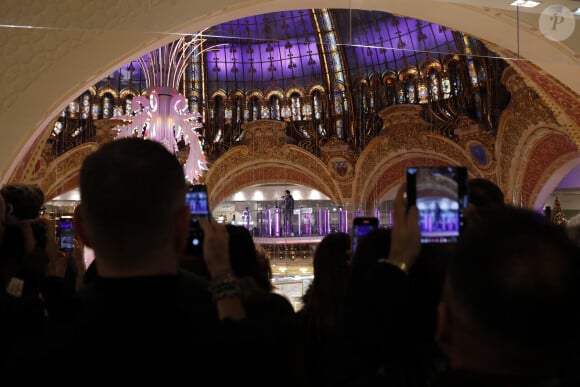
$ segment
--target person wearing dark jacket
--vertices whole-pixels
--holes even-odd
[[[203,256],[210,276],[209,283],[179,269],[179,259],[185,248],[190,222],[190,213],[185,201],[186,182],[182,167],[177,158],[158,142],[131,138],[125,138],[106,143],[84,160],[80,173],[81,204],[75,210],[75,228],[84,244],[95,251],[96,277],[84,288],[80,289],[73,317],[68,321],[50,327],[44,340],[31,357],[23,358],[21,370],[12,377],[24,383],[34,382],[78,384],[78,379],[62,380],[73,369],[75,375],[90,375],[91,383],[148,383],[156,379],[171,384],[194,378],[217,385],[228,385],[242,381],[265,385],[267,381],[257,378],[260,357],[249,359],[246,348],[253,347],[265,354],[266,343],[260,340],[260,329],[247,321],[238,279],[232,270],[229,254],[228,233],[224,225],[201,219],[204,238]]]
[[[285,190],[285,195],[283,196],[284,204],[283,220],[284,224],[283,228],[284,232],[284,235],[291,235],[293,232],[293,224],[292,220],[294,208],[294,199],[289,190]]]
[[[578,343],[578,301],[579,249],[568,237],[564,228],[551,223],[534,210],[506,206],[486,210],[485,216],[470,225],[460,239],[449,263],[441,301],[438,309],[437,342],[448,358],[450,370],[439,377],[433,385],[437,387],[472,386],[499,387],[508,386],[529,387],[566,385],[567,380],[561,377],[569,343]]]

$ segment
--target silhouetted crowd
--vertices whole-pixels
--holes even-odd
[[[180,162],[158,142],[124,138],[103,145],[84,160],[79,177],[81,200],[74,213],[74,250],[59,249],[57,224],[40,216],[45,197],[39,187],[22,184],[4,185],[0,194],[0,385],[40,383],[48,385],[148,383],[234,386],[529,387],[580,387],[579,312],[580,245],[576,228],[553,224],[537,211],[505,205],[502,191],[488,179],[469,180],[469,206],[465,211],[466,226],[457,244],[421,244],[417,207],[406,205],[404,183],[398,190],[393,209],[393,227],[376,229],[361,237],[353,255],[350,234],[336,232],[325,236],[315,249],[313,260],[314,277],[303,297],[303,306],[296,312],[288,299],[276,292],[269,260],[246,228],[200,219],[199,224],[203,232],[203,252],[199,257],[185,253],[190,225],[190,211],[184,200],[187,185]],[[94,259],[87,268],[82,255],[85,245],[94,251]]]

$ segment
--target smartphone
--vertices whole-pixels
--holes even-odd
[[[352,234],[352,246],[351,250],[353,255],[355,254],[358,242],[361,237],[366,234],[373,230],[378,229],[379,225],[379,220],[375,217],[355,217],[353,221]]]
[[[207,190],[207,186],[202,184],[197,184],[188,186],[185,199],[186,204],[189,208],[191,216],[188,241],[186,250],[188,254],[197,255],[202,254],[203,236],[203,231],[198,223],[200,219],[210,220],[209,204]]]
[[[72,251],[74,247],[74,237],[73,218],[69,216],[63,216],[59,218],[58,224],[59,228],[58,227],[59,233],[59,249],[62,251]]]
[[[463,210],[468,206],[467,181],[467,168],[462,166],[436,166],[434,167],[409,167],[406,171],[406,184],[407,206],[417,205],[419,213],[419,222],[421,233],[421,243],[456,243],[464,227],[464,217]]]

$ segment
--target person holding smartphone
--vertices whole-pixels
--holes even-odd
[[[75,210],[74,225],[82,242],[94,251],[97,277],[79,293],[72,318],[49,328],[43,342],[28,357],[14,360],[22,366],[9,375],[21,383],[32,382],[36,376],[44,383],[62,381],[62,365],[80,374],[92,375],[92,382],[145,383],[158,377],[173,385],[192,375],[191,366],[195,367],[195,377],[219,385],[232,385],[237,382],[251,382],[259,371],[245,352],[250,347],[266,352],[266,344],[261,341],[257,324],[247,320],[238,281],[231,268],[227,230],[224,225],[202,218],[198,222],[203,232],[203,256],[211,276],[210,283],[191,273],[184,273],[179,267],[179,259],[185,248],[190,230],[190,207],[185,204],[186,182],[182,166],[177,158],[158,142],[133,138],[125,138],[103,144],[85,159],[80,170],[81,203]],[[225,373],[223,357],[237,361],[228,361]],[[25,372],[30,367],[35,373]]]
[[[414,321],[412,317],[410,294],[410,272],[418,257],[421,247],[417,208],[413,204],[407,209],[405,197],[405,184],[398,190],[393,206],[393,228],[377,228],[360,237],[352,259],[352,273],[349,287],[346,323],[348,342],[343,346],[347,349],[337,357],[347,359],[336,368],[345,373],[344,378],[348,378],[354,375],[358,385],[399,385],[404,379],[406,386],[417,387],[414,383],[421,378],[420,366],[422,366],[414,346]]]

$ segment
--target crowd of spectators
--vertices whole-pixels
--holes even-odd
[[[74,213],[75,247],[72,252],[60,251],[55,223],[40,216],[45,197],[40,187],[22,184],[6,184],[0,191],[0,381],[7,383],[80,384],[79,375],[94,383],[147,383],[161,379],[165,384],[190,383],[208,385],[448,387],[574,387],[580,382],[576,370],[580,360],[578,312],[580,246],[576,221],[565,227],[552,223],[538,212],[505,204],[501,190],[491,180],[473,179],[469,182],[470,205],[466,210],[467,225],[457,243],[443,245],[421,244],[417,207],[405,205],[404,184],[398,190],[393,209],[393,227],[375,229],[361,238],[353,256],[349,233],[329,233],[317,246],[313,256],[314,278],[303,298],[303,307],[296,312],[286,298],[275,291],[270,264],[247,228],[198,220],[203,233],[202,256],[187,256],[185,247],[190,226],[190,214],[185,202],[186,183],[180,161],[157,142],[123,138],[103,145],[84,160],[79,176],[81,200]],[[95,260],[85,268],[82,252],[84,245],[94,250]]]

